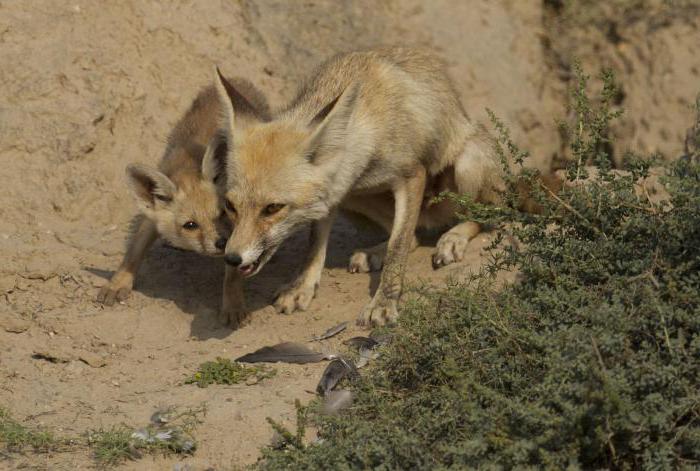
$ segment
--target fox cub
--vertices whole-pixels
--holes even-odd
[[[446,190],[467,194],[482,202],[496,202],[502,184],[500,167],[492,151],[492,141],[486,132],[469,120],[447,76],[444,63],[429,51],[397,47],[337,55],[320,66],[288,105],[269,121],[259,120],[243,128],[239,126],[244,110],[236,102],[237,93],[217,73],[214,84],[225,105],[222,126],[226,155],[225,211],[234,228],[225,248],[226,282],[232,290],[240,290],[241,279],[257,274],[286,238],[304,224],[312,224],[312,243],[298,278],[282,290],[274,305],[280,313],[306,309],[314,297],[323,271],[330,228],[339,209],[361,213],[388,230],[389,242],[354,254],[350,264],[351,271],[366,271],[383,267],[377,292],[360,314],[359,323],[382,324],[396,320],[408,252],[414,247],[416,226],[449,228],[439,240],[432,262],[437,268],[460,260],[468,243],[481,229],[473,222],[457,223],[456,208],[449,202],[434,203],[431,196]],[[239,324],[243,309],[232,309],[231,325]]]
[[[139,213],[132,222],[132,232],[127,243],[127,250],[121,265],[111,279],[99,292],[96,300],[107,305],[126,299],[131,292],[135,275],[149,247],[160,236],[173,246],[213,256],[222,256],[231,230],[228,218],[223,212],[221,192],[226,176],[220,164],[220,157],[227,152],[227,142],[219,139],[218,115],[221,111],[220,96],[212,85],[200,91],[185,114],[177,123],[168,138],[164,154],[157,168],[139,164],[128,165],[126,171],[128,184],[138,206]],[[241,126],[249,122],[264,122],[270,119],[269,107],[265,96],[247,80],[236,78],[229,82],[222,78],[225,87],[231,91],[227,98],[240,112]],[[243,295],[224,288],[223,314],[232,304],[232,299]]]

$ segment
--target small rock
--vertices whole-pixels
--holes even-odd
[[[245,380],[245,384],[248,385],[253,385],[257,384],[260,380],[260,378],[256,376],[250,376]]]
[[[24,319],[12,316],[13,317],[0,318],[0,327],[9,333],[21,333],[26,331],[30,328],[31,324],[30,322]]]
[[[91,352],[86,351],[79,354],[79,359],[88,365],[94,368],[99,368],[105,366],[107,363],[105,359],[100,356],[96,354]]]
[[[43,257],[38,257],[35,259],[33,259],[28,262],[25,267],[26,277],[30,279],[37,279],[45,281],[58,275],[54,267],[48,266],[46,262]]]

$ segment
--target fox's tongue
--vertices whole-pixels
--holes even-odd
[[[248,276],[252,274],[255,270],[257,263],[251,263],[253,264],[249,264],[241,266],[239,268],[240,273],[244,276]]]

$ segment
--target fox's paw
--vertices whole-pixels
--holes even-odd
[[[379,299],[375,296],[369,304],[364,308],[357,321],[358,325],[367,326],[381,326],[394,324],[398,318],[397,302],[394,300],[383,298]]]
[[[358,250],[352,254],[348,268],[349,273],[367,273],[381,270],[383,263],[383,255],[368,251]]]
[[[447,232],[440,237],[436,246],[436,251],[432,257],[432,263],[434,270],[453,263],[462,261],[467,250],[470,238],[465,235],[453,232]]]
[[[304,311],[308,308],[316,293],[319,284],[316,283],[312,284],[295,284],[289,285],[281,289],[279,294],[274,304],[276,311],[282,314],[290,314],[297,310]]]
[[[218,312],[217,319],[220,325],[234,329],[242,326],[246,317],[246,311],[244,305],[237,305],[233,306],[225,306]]]
[[[113,305],[115,302],[121,302],[127,299],[132,291],[133,283],[133,275],[122,272],[117,272],[107,284],[100,289],[96,298],[96,301],[102,304],[109,306]]]
[[[351,273],[367,273],[381,270],[386,253],[387,247],[386,241],[375,246],[355,251],[350,259],[348,270]]]

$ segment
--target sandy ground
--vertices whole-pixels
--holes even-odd
[[[162,247],[156,248],[143,268],[136,291],[126,304],[107,309],[92,302],[96,288],[111,271],[86,265],[83,273],[62,274],[29,283],[15,293],[31,298],[36,307],[34,318],[5,317],[1,331],[3,384],[0,388],[1,402],[18,416],[74,436],[87,430],[120,423],[145,426],[154,410],[162,406],[195,407],[205,403],[208,411],[196,433],[200,447],[194,457],[183,460],[200,470],[212,465],[223,469],[255,461],[260,446],[269,442],[272,432],[265,420],[266,416],[294,425],[294,399],[310,401],[325,364],[275,366],[278,375],[255,385],[197,387],[182,383],[201,363],[219,356],[234,358],[263,346],[291,340],[302,342],[342,321],[353,321],[376,285],[376,276],[347,274],[344,266],[357,238],[352,227],[341,222],[332,237],[332,249],[317,300],[307,312],[281,317],[269,305],[278,286],[292,277],[305,238],[301,236],[290,242],[248,286],[249,302],[254,310],[250,324],[234,332],[218,326],[215,319],[221,293],[222,261]],[[86,452],[39,456],[16,457],[9,465],[29,464],[50,469],[79,469],[91,465]],[[412,283],[422,283],[462,275],[464,265],[434,273],[430,267],[431,247],[421,247],[411,255]],[[182,458],[147,458],[125,465],[125,469],[167,469]],[[338,337],[311,346],[324,352],[337,351],[343,338],[368,334],[352,324]],[[466,265],[478,266],[479,252],[489,237],[483,234],[474,241]],[[31,357],[37,353],[56,357],[59,364]]]
[[[128,162],[156,163],[163,149],[164,137],[199,89],[210,81],[213,64],[219,64],[225,73],[252,79],[276,104],[285,102],[311,67],[334,52],[380,44],[428,43],[444,55],[469,115],[483,121],[487,105],[510,125],[515,139],[533,152],[533,164],[545,170],[562,147],[553,118],[566,115],[564,56],[574,49],[554,50],[546,39],[555,28],[539,2],[501,1],[288,1],[136,2],[0,0],[0,220],[0,404],[22,420],[71,434],[119,423],[145,426],[151,413],[163,404],[187,407],[206,403],[209,411],[196,434],[200,447],[193,458],[151,457],[125,464],[123,469],[168,469],[181,460],[196,469],[225,469],[254,462],[272,434],[265,416],[288,422],[294,418],[293,399],[309,400],[325,365],[295,366],[279,365],[277,377],[249,386],[199,388],[182,382],[201,363],[219,356],[232,357],[284,340],[304,340],[341,321],[354,320],[376,285],[376,276],[347,274],[345,267],[352,249],[380,240],[342,221],[334,230],[329,257],[318,297],[307,312],[281,317],[269,306],[278,287],[293,276],[306,245],[304,233],[289,242],[248,287],[251,323],[237,331],[217,327],[215,316],[221,297],[222,262],[156,245],[138,275],[134,294],[124,304],[106,308],[94,302],[95,294],[121,261],[127,224],[135,209],[124,184],[123,169]],[[620,27],[627,37],[610,46],[598,37],[600,60],[635,58],[621,73],[630,78],[625,99],[636,111],[619,130],[625,146],[676,155],[682,150],[682,131],[692,115],[689,106],[698,90],[698,58],[689,53],[689,45],[700,43],[696,19],[648,30]],[[485,233],[472,243],[465,262],[434,273],[430,266],[431,246],[421,247],[410,256],[410,281],[439,283],[449,276],[461,276],[479,266],[481,253],[490,236]],[[81,469],[93,466],[88,450],[50,455],[0,455],[0,468]],[[344,339],[362,332],[355,327],[321,346],[331,351]],[[37,353],[53,355],[56,363],[32,357]],[[670,50],[658,67],[653,56]],[[594,54],[587,49],[586,62],[594,63]]]

